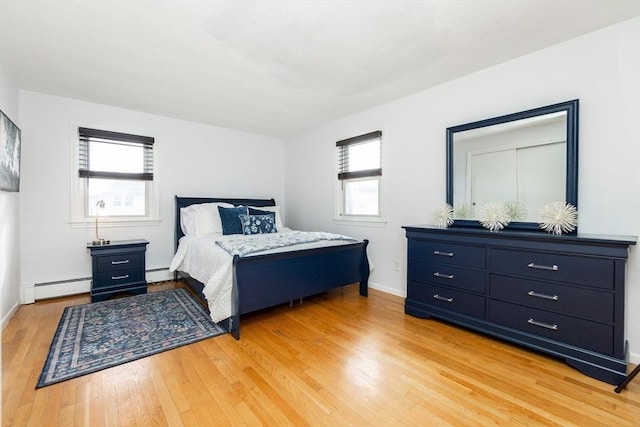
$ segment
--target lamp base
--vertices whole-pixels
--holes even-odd
[[[94,240],[92,241],[92,245],[106,245],[110,244],[110,240],[100,239],[96,240]]]

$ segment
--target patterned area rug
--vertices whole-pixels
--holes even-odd
[[[212,322],[207,312],[186,289],[174,289],[65,308],[36,388],[39,388],[104,369],[225,333],[224,329]]]

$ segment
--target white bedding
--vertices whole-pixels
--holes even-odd
[[[233,274],[232,269],[232,256],[219,246],[216,242],[237,239],[239,235],[205,234],[207,235],[186,235],[180,239],[178,249],[171,262],[170,271],[182,271],[204,284],[203,293],[207,300],[212,320],[217,323],[231,316],[231,298]],[[257,252],[248,256],[329,246],[333,246],[353,243],[353,239],[349,241],[341,240],[323,240],[309,243]],[[291,229],[285,228],[277,233],[293,233]],[[247,235],[247,239],[260,235]]]

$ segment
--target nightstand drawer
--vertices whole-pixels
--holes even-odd
[[[496,275],[491,275],[490,282],[490,297],[531,307],[538,308],[563,314],[606,323],[614,323],[614,297],[612,293],[539,281],[522,279]]]
[[[486,293],[485,278],[485,273],[482,271],[457,267],[450,265],[434,264],[416,261],[409,261],[409,280],[427,282],[482,293]]]
[[[144,252],[136,252],[126,253],[116,254],[118,255],[99,256],[97,261],[99,273],[129,269],[139,269],[142,265],[144,254]]]
[[[145,280],[145,275],[143,270],[139,269],[116,270],[118,271],[103,272],[99,273],[97,283],[92,284],[94,288],[106,288],[134,282],[139,282]]]
[[[429,284],[411,282],[408,288],[407,298],[444,309],[478,318],[484,319],[485,315],[485,298],[480,296]]]
[[[411,240],[409,243],[409,253],[410,259],[415,260],[473,268],[485,269],[486,261],[486,250],[481,247],[451,244],[446,243]]]
[[[491,300],[490,306],[489,320],[502,325],[561,342],[609,355],[613,353],[613,327],[611,326],[559,314],[508,303]]]
[[[491,270],[498,273],[511,274],[539,279],[558,281],[602,288],[613,289],[614,277],[614,260],[580,256],[573,256],[544,253],[507,250],[491,249]]]

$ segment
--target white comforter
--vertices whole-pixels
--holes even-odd
[[[203,293],[207,300],[212,320],[217,323],[231,316],[231,298],[233,274],[232,269],[232,256],[216,242],[224,243],[236,241],[240,235],[231,235],[225,236],[218,234],[208,234],[199,236],[193,235],[187,235],[180,239],[178,249],[171,262],[170,271],[182,271],[204,284]],[[335,239],[337,240],[321,240],[252,253],[248,256],[279,252],[353,243],[354,239],[346,240]],[[264,238],[265,235],[250,235],[241,237],[246,239],[259,238]],[[285,228],[277,234],[298,233]]]

